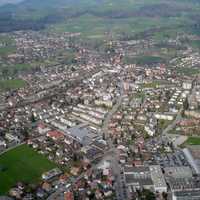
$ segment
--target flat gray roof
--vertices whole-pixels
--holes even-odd
[[[92,130],[85,124],[81,124],[79,125],[78,125],[74,127],[67,129],[67,133],[84,145],[86,145],[90,144],[93,140],[95,138],[99,136],[92,131],[94,130]]]
[[[132,185],[130,184],[136,185],[143,186],[147,185],[145,186],[149,185],[147,186],[152,185],[153,185],[153,180],[152,182],[151,178],[146,178],[142,179],[138,178],[140,179],[135,178],[135,176],[131,174],[126,174],[125,176],[125,180],[127,184]]]

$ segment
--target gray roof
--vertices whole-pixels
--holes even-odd
[[[166,167],[164,168],[165,174],[165,176],[176,178],[192,178],[193,175],[192,172],[191,168],[188,166],[179,166],[177,167]]]
[[[129,166],[125,166],[124,169],[125,174],[127,172],[138,173],[145,172],[149,172],[150,171],[149,167],[137,167]]]
[[[93,140],[93,139],[97,137],[98,135],[93,132],[92,133],[92,129],[91,131],[88,126],[84,124],[83,124],[76,126],[68,129],[67,132],[70,135],[74,138],[78,140],[81,144],[86,145],[90,144]]]
[[[162,172],[161,167],[158,165],[152,165],[151,167],[150,165],[151,177],[152,179],[155,187],[167,187],[164,177],[163,173]]]
[[[6,196],[0,196],[0,200],[12,200],[14,199]]]
[[[148,186],[152,185],[153,187],[153,182],[151,178],[147,178],[141,179],[135,178],[135,176],[131,174],[126,174],[125,177],[126,184],[131,185],[137,185],[141,187],[144,186]]]
[[[185,156],[190,164],[194,169],[196,173],[196,174],[200,174],[200,169],[196,162],[195,161],[191,153],[188,148],[184,148],[183,151],[185,155]]]
[[[192,191],[186,191],[174,192],[173,195],[179,197],[188,197],[188,199],[191,199],[191,197],[197,197],[195,199],[199,200],[200,198],[200,191],[196,191],[194,190]]]

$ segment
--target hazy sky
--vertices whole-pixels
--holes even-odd
[[[6,3],[17,3],[23,0],[0,0],[0,5],[2,5]]]

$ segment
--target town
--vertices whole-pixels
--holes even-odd
[[[17,50],[0,54],[0,76],[4,77],[1,84],[0,91],[0,192],[2,199],[19,199],[28,200],[37,199],[60,200],[98,199],[121,200],[143,199],[148,200],[169,200],[200,199],[200,75],[200,52],[192,46],[184,43],[183,37],[194,42],[200,38],[189,34],[167,39],[162,45],[152,38],[139,38],[115,40],[109,37],[104,43],[104,47],[94,47],[98,44],[84,43],[80,38],[80,33],[71,33],[53,34],[34,31],[17,31],[6,34],[0,34],[0,48],[10,48],[14,45]]]

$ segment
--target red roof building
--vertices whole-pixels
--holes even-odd
[[[64,134],[62,132],[58,131],[54,130],[56,131],[49,131],[47,134],[47,136],[53,139],[54,140],[63,139],[64,138]]]
[[[65,192],[64,195],[64,200],[74,200],[74,196],[72,192]]]

